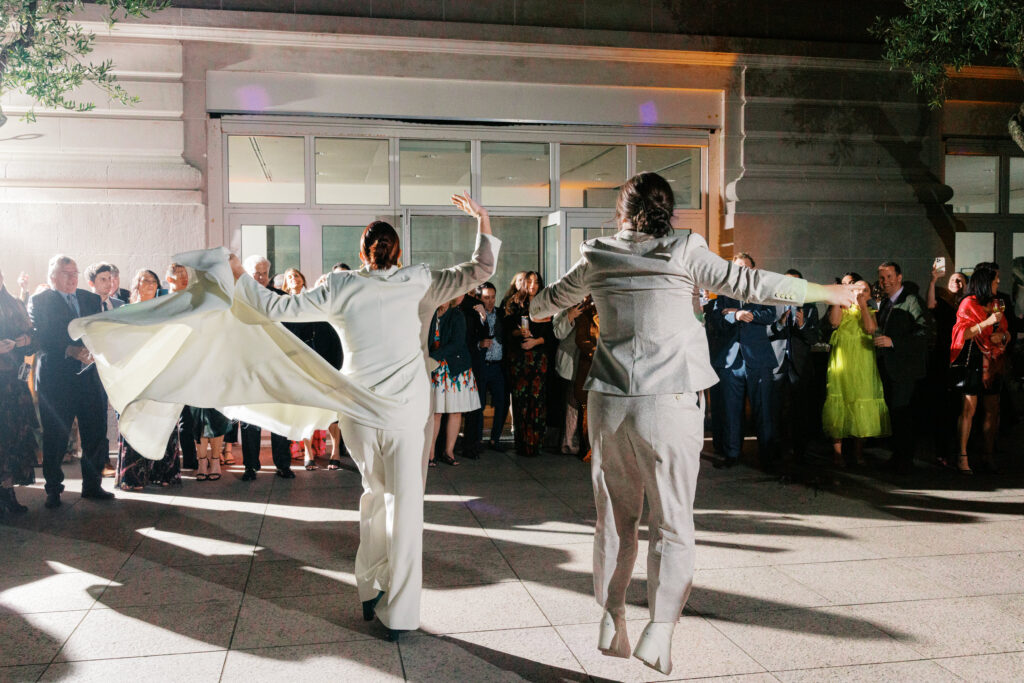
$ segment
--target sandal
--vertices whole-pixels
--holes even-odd
[[[130,486],[126,484],[122,483],[117,487],[123,491],[143,491],[145,486]]]
[[[341,469],[342,463],[339,459],[332,459],[328,461],[327,469],[332,471]]]
[[[428,462],[428,467],[433,467],[431,468],[437,467],[437,463],[434,458],[430,458]]]
[[[443,454],[437,455],[435,459],[447,465],[452,466],[459,466],[460,462],[456,460],[453,456],[446,453],[441,453]]]
[[[209,475],[202,473],[197,473],[195,476],[195,480],[198,481],[205,481],[209,479]]]
[[[304,464],[304,469],[308,471],[313,471],[321,469],[313,462],[308,462]]]

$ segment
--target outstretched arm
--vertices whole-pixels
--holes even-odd
[[[331,282],[330,278],[321,286],[306,290],[296,295],[279,295],[257,283],[249,274],[235,272],[236,256],[232,255],[230,263],[236,278],[235,298],[261,313],[269,319],[282,322],[307,322],[326,321],[330,315],[331,289]]]
[[[530,317],[535,321],[551,316],[564,309],[574,306],[584,299],[590,292],[586,282],[586,275],[588,268],[588,262],[582,257],[567,274],[554,283],[541,290],[533,299],[530,306]]]
[[[467,214],[477,219],[477,242],[471,260],[448,269],[431,271],[432,282],[421,302],[420,311],[421,315],[432,315],[434,310],[442,303],[467,292],[486,281],[494,274],[501,241],[492,235],[488,211],[466,193],[462,195],[453,195],[451,199],[453,204]]]

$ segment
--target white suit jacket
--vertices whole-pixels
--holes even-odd
[[[531,317],[543,318],[578,302],[592,293],[602,324],[590,374],[583,388],[610,394],[631,396],[701,391],[719,381],[710,363],[706,333],[694,313],[700,288],[742,300],[764,303],[804,303],[807,281],[775,273],[738,266],[713,254],[699,235],[656,237],[625,229],[615,235],[586,241],[581,248],[581,258],[563,278],[541,291],[531,303]]]
[[[432,271],[424,264],[409,267],[334,273],[320,286],[293,296],[280,296],[259,285],[248,275],[240,277],[236,286],[242,290],[245,300],[270,319],[282,322],[327,321],[335,328],[341,341],[344,357],[340,374],[379,395],[408,401],[403,409],[394,411],[391,429],[421,428],[429,415],[429,388],[425,350],[430,318],[438,305],[470,290],[493,274],[501,241],[490,235],[479,235],[471,261],[443,270]]]

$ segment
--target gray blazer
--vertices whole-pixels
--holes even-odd
[[[543,318],[578,302],[592,293],[602,325],[586,389],[610,394],[627,396],[693,392],[710,387],[719,380],[710,363],[706,334],[697,317],[699,287],[745,301],[763,303],[804,303],[807,281],[767,271],[740,267],[712,253],[700,235],[654,237],[637,231],[623,230],[614,235],[586,241],[581,248],[582,257],[564,277],[539,293],[531,303],[531,317]]]

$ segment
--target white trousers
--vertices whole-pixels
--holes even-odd
[[[346,446],[361,474],[364,490],[360,500],[360,541],[355,564],[355,574],[360,600],[371,600],[381,591],[386,592],[376,607],[376,613],[383,625],[396,630],[412,630],[419,627],[422,583],[422,560],[424,467],[423,463],[424,431],[419,427],[403,430],[382,430],[361,425],[342,415],[338,423]]]
[[[639,524],[646,492],[650,510],[647,579],[649,608],[652,622],[676,622],[692,588],[695,562],[693,507],[703,436],[704,405],[696,393],[637,396],[619,396],[590,391],[588,400],[590,436],[593,450],[591,463],[597,515],[594,551],[594,577],[596,601],[611,612],[624,609],[625,597],[637,554]]]

